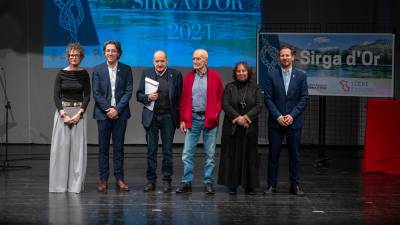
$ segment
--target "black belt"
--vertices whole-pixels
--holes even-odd
[[[201,111],[195,112],[193,111],[191,112],[199,115],[205,115],[205,111]]]

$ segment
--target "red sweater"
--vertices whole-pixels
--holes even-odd
[[[222,107],[223,86],[220,74],[216,71],[207,68],[207,92],[206,101],[205,124],[204,123],[205,128],[213,128],[218,126],[220,111],[221,113]],[[183,88],[180,103],[180,121],[185,122],[186,128],[192,128],[192,87],[194,82],[195,74],[195,70],[192,70],[185,75],[183,82]]]

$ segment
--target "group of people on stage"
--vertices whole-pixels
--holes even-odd
[[[282,47],[279,53],[280,67],[268,75],[263,96],[253,77],[253,71],[245,61],[236,62],[232,74],[233,81],[223,87],[220,73],[207,67],[208,53],[203,49],[197,49],[192,53],[193,69],[184,76],[178,71],[167,66],[168,58],[165,52],[161,50],[156,51],[153,56],[154,67],[143,72],[136,95],[137,101],[143,104],[142,123],[146,132],[147,150],[147,183],[142,191],[147,192],[156,190],[157,178],[157,155],[159,136],[162,143],[162,189],[165,194],[172,191],[173,160],[172,145],[176,128],[185,134],[182,158],[184,169],[180,184],[174,192],[179,193],[191,192],[196,151],[199,140],[202,134],[205,161],[204,170],[204,193],[214,194],[215,151],[220,112],[225,111],[222,130],[220,159],[217,183],[227,187],[230,195],[235,195],[240,185],[249,196],[255,194],[255,188],[259,187],[258,120],[264,101],[269,111],[268,128],[268,138],[270,146],[268,164],[268,185],[263,194],[274,194],[277,190],[277,182],[279,159],[282,143],[285,137],[289,153],[290,193],[303,197],[304,193],[299,183],[299,151],[303,121],[302,114],[309,100],[307,82],[305,73],[293,67],[294,54],[290,48]],[[119,61],[123,49],[118,41],[106,41],[103,46],[103,52],[107,61],[93,68],[92,85],[87,71],[79,66],[84,57],[84,49],[77,43],[72,43],[67,46],[66,53],[69,65],[57,74],[54,87],[54,100],[57,110],[54,117],[50,161],[49,192],[69,192],[80,193],[84,187],[87,159],[87,111],[91,91],[95,102],[93,116],[98,125],[99,155],[98,163],[99,177],[98,192],[108,191],[109,165],[109,148],[111,139],[113,146],[113,167],[116,189],[122,191],[130,191],[124,179],[124,141],[127,122],[131,115],[129,105],[133,90],[133,81],[131,67]],[[156,81],[157,85],[156,91],[149,91],[145,84],[149,80]]]

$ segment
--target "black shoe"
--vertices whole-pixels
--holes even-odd
[[[209,183],[207,184],[205,184],[204,188],[204,192],[209,195],[211,195],[215,194],[215,190],[213,188],[213,184]]]
[[[154,191],[155,189],[156,188],[154,183],[149,183],[145,185],[143,191],[146,192]]]
[[[300,186],[296,185],[298,186],[292,187],[290,189],[290,193],[298,196],[305,196],[305,193]]]
[[[167,193],[171,192],[172,188],[171,187],[171,182],[169,181],[164,181],[163,184],[163,193]]]
[[[191,192],[192,190],[191,183],[181,183],[176,190],[176,193],[184,193]]]
[[[270,195],[276,193],[276,188],[272,187],[273,186],[268,186],[266,190],[264,190],[263,194],[266,195]]]
[[[246,188],[245,190],[245,194],[250,195],[255,195],[256,193],[253,188]]]
[[[237,188],[229,188],[229,195],[236,195],[237,193]]]

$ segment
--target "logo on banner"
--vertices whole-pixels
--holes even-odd
[[[341,86],[343,91],[348,92],[350,91],[349,81],[345,80],[340,80],[339,82]]]
[[[275,69],[278,64],[279,66],[279,49],[270,43],[267,38],[263,38],[262,40],[263,42],[263,46],[260,51],[260,58],[262,63],[267,69],[268,73],[270,73]]]
[[[56,4],[60,11],[59,19],[58,17],[59,22],[60,23],[58,24],[70,33],[71,42],[76,42],[78,39],[77,35],[78,33],[78,29],[82,22],[83,22],[84,16],[84,10],[82,4],[80,0],[69,0],[65,1],[59,0],[54,0],[55,6]]]

